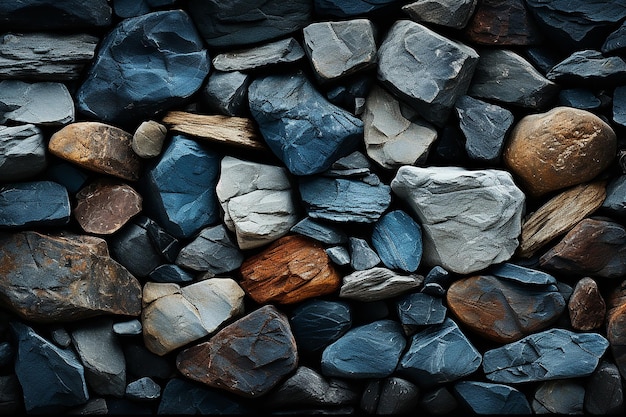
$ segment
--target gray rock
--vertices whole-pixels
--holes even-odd
[[[550,80],[559,83],[574,83],[579,86],[584,85],[595,87],[599,85],[620,85],[626,73],[626,61],[617,56],[611,56],[605,57],[600,51],[588,50],[577,51],[554,66],[545,76]]]
[[[367,302],[386,299],[414,290],[420,286],[423,281],[423,277],[417,274],[401,275],[391,270],[381,267],[375,267],[370,269],[353,272],[343,277],[343,282],[339,293],[339,297]]]
[[[47,167],[47,161],[46,144],[41,130],[36,126],[32,124],[24,124],[16,126],[0,126],[0,182],[11,182],[18,181],[30,178],[40,173]]]
[[[123,397],[126,386],[126,367],[125,358],[120,344],[113,330],[113,320],[106,318],[100,320],[87,322],[80,325],[71,332],[72,343],[85,369],[85,378],[91,390],[97,394]]]
[[[161,394],[161,388],[154,380],[149,377],[143,377],[131,382],[126,386],[125,393],[125,397],[134,400],[144,401],[149,400],[155,400],[159,398]]]
[[[40,181],[17,182],[0,186],[0,210],[3,214],[0,218],[0,227],[18,229],[39,226],[59,226],[68,224],[70,219],[70,205],[69,196],[66,188],[56,182],[44,180]]]
[[[54,82],[37,82],[33,83],[16,80],[2,80],[0,84],[0,89],[3,93],[0,97],[0,124],[8,122],[41,125],[63,125],[73,122],[75,117],[74,102],[65,84]]]
[[[545,272],[508,262],[504,262],[504,263],[493,265],[489,268],[489,272],[499,278],[524,284],[539,285],[541,286],[546,285],[557,284],[557,281],[555,277]]]
[[[110,249],[117,262],[121,264],[134,275],[141,278],[145,277],[163,262],[160,254],[153,244],[147,228],[133,221],[128,223],[119,231],[115,233],[110,242]]]
[[[377,379],[369,382],[363,392],[360,403],[360,408],[368,414],[385,415],[402,415],[407,414],[416,409],[419,401],[420,390],[418,386],[407,380],[399,377],[392,376],[383,380]]]
[[[163,125],[155,121],[152,120],[148,121],[142,122],[134,132],[131,144],[133,151],[139,156],[143,158],[151,158],[160,155],[165,138],[167,134],[167,128]]]
[[[0,3],[0,26],[22,30],[89,29],[106,27],[111,24],[112,11],[107,0],[95,0],[88,2],[80,0],[59,0],[51,3],[47,1],[37,1],[7,0]]]
[[[212,71],[209,76],[206,84],[202,91],[201,97],[206,107],[210,110],[228,116],[237,116],[242,117],[249,111],[247,91],[251,80],[251,75],[238,71],[226,72],[216,71]]]
[[[376,50],[375,29],[373,23],[367,19],[353,19],[355,20],[331,21],[313,23],[303,28],[304,46],[308,58],[318,80],[322,83],[339,79],[361,70],[365,70],[372,67],[377,63]]]
[[[443,303],[443,298],[423,293],[416,292],[408,294],[402,296],[395,302],[396,310],[399,320],[402,324],[406,334],[414,334],[415,330],[423,326],[443,323],[446,317],[447,308]]]
[[[348,249],[342,246],[334,246],[326,249],[325,251],[333,263],[339,266],[345,266],[350,264],[350,255]]]
[[[381,261],[377,254],[370,246],[368,242],[364,239],[354,237],[350,237],[349,240],[350,264],[353,269],[358,271],[372,268],[379,264]]]
[[[330,168],[322,173],[324,176],[345,178],[354,177],[362,178],[371,175],[371,163],[367,156],[358,150],[338,159],[332,164]]]
[[[434,126],[422,119],[410,120],[404,115],[401,103],[392,95],[378,85],[374,85],[367,97],[362,118],[364,125],[364,139],[368,156],[385,169],[395,169],[402,165],[418,165],[424,162],[428,156],[431,147],[438,137],[438,133]]]
[[[476,7],[477,0],[419,0],[402,6],[402,11],[406,13],[412,20],[419,22],[431,23],[456,29],[461,29],[465,27],[469,21]]]
[[[587,413],[595,415],[617,415],[624,412],[624,394],[620,375],[618,367],[613,363],[606,360],[602,360],[598,367],[586,382],[585,388],[584,409]]]
[[[233,50],[216,55],[212,61],[213,67],[219,71],[249,71],[279,64],[284,64],[293,63],[299,60],[305,56],[305,52],[295,38],[288,38],[271,42],[258,46],[245,49]]]
[[[425,168],[405,166],[399,169],[391,183],[392,189],[397,196],[407,202],[418,218],[422,227],[424,252],[423,261],[432,266],[439,265],[450,271],[464,274],[480,270],[492,264],[508,260],[517,248],[521,231],[521,221],[525,208],[525,196],[513,181],[511,174],[505,171],[488,169],[472,171],[457,167],[435,167]]]
[[[564,89],[559,92],[558,101],[558,105],[561,106],[572,107],[584,110],[592,111],[598,110],[602,105],[602,101],[591,89],[581,88],[571,88],[567,89]]]
[[[460,381],[453,386],[454,390],[472,412],[479,415],[518,414],[532,414],[532,410],[528,401],[523,393],[517,389],[506,385],[475,381]]]
[[[626,22],[622,22],[620,26],[608,35],[603,44],[601,48],[601,52],[608,55],[619,50],[621,53],[626,46]]]
[[[149,279],[155,282],[171,282],[181,284],[193,281],[194,275],[191,273],[174,264],[162,264],[152,270],[148,275]]]
[[[343,230],[330,224],[314,220],[308,217],[305,217],[292,227],[290,231],[296,233],[309,237],[326,244],[333,245],[339,244],[347,242],[348,238]]]
[[[394,23],[389,30],[378,51],[378,79],[415,108],[421,116],[430,122],[440,125],[445,123],[457,98],[466,93],[478,62],[479,55],[471,48],[458,42],[450,40],[420,24],[407,20],[401,20]]]
[[[581,415],[584,414],[583,409],[585,393],[585,388],[579,382],[568,380],[555,380],[541,383],[537,388],[534,393],[532,401],[532,409],[535,414]]]
[[[134,336],[142,334],[142,326],[141,322],[137,319],[133,319],[126,321],[118,322],[114,323],[112,327],[113,333],[119,336]]]
[[[244,259],[243,255],[223,224],[204,228],[194,239],[181,249],[176,260],[176,264],[184,268],[190,269],[194,271],[203,272],[207,271],[213,274],[219,274],[232,271],[240,267]]]

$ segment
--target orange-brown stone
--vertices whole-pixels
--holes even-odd
[[[113,126],[98,122],[77,122],[66,126],[52,135],[48,147],[52,154],[89,170],[110,175],[130,181],[136,181],[140,178],[142,163],[141,159],[132,149],[132,134]]]
[[[513,174],[518,177],[526,191],[532,196],[536,197],[571,186],[587,182],[593,179],[610,165],[617,153],[616,135],[612,128],[600,118],[592,113],[584,110],[561,106],[544,113],[525,116],[514,126],[503,152],[503,161]]]
[[[240,270],[242,277],[241,286],[252,299],[261,304],[268,303],[291,304],[311,298],[329,294],[339,290],[342,280],[341,276],[334,268],[322,245],[316,241],[299,235],[290,235],[278,239],[261,252],[245,260],[242,264]]]

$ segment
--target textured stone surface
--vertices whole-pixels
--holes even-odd
[[[409,413],[416,408],[419,400],[420,390],[418,386],[407,380],[399,377],[392,376],[381,380],[371,380],[367,385],[363,392],[360,403],[360,408],[368,414],[388,415],[403,414]]]
[[[73,122],[75,117],[74,102],[65,84],[56,82],[26,82],[18,80],[2,80],[0,84],[0,88],[3,92],[0,98],[0,123],[17,123],[41,125],[63,125]]]
[[[240,267],[245,258],[223,224],[218,225],[202,229],[194,239],[181,249],[176,258],[176,264],[192,271],[207,271],[213,274],[220,274],[232,271]]]
[[[375,12],[392,4],[398,0],[313,0],[314,11],[320,15],[327,16],[342,17],[342,18]]]
[[[263,68],[272,65],[294,63],[305,56],[305,51],[294,37],[271,42],[258,46],[245,49],[240,49],[219,54],[212,59],[213,68],[219,71],[248,71]]]
[[[350,258],[350,265],[355,271],[360,271],[372,268],[378,265],[381,261],[378,255],[370,246],[367,240],[360,238],[350,237],[348,243]]]
[[[23,124],[16,126],[0,126],[0,181],[4,182],[19,181],[33,177],[45,169],[47,165],[46,143],[45,143],[42,131],[36,126],[31,124]]]
[[[396,302],[396,310],[399,320],[402,324],[406,334],[414,334],[417,329],[421,330],[421,326],[443,323],[446,317],[447,308],[443,303],[443,298],[419,292],[414,292],[399,297]]]
[[[585,394],[585,389],[581,384],[575,381],[567,380],[558,380],[554,381],[548,381],[541,383],[535,391],[532,401],[533,413],[542,414],[550,413],[568,415],[579,415],[583,414],[583,405]]]
[[[454,384],[453,389],[460,397],[473,413],[480,414],[532,414],[532,410],[528,401],[523,393],[517,389],[503,384],[496,384],[487,382],[471,381],[461,381]]]
[[[415,274],[403,275],[383,267],[374,267],[369,269],[355,271],[343,277],[342,284],[339,292],[339,296],[347,299],[351,299],[363,301],[375,301],[393,297],[417,288],[423,283],[423,276]]]
[[[543,285],[558,284],[554,276],[542,271],[535,269],[526,267],[508,262],[496,265],[492,265],[489,269],[490,274],[494,275],[498,278],[524,284],[537,285]]]
[[[610,85],[608,86],[619,85],[626,74],[626,63],[622,58],[615,56],[605,57],[601,52],[593,50],[585,50],[576,52],[554,66],[546,75],[547,79],[563,84],[573,84],[585,86]]]
[[[539,43],[542,39],[542,35],[533,17],[528,11],[525,0],[481,0],[476,6],[475,11],[465,29],[464,33],[473,42],[484,45],[530,45]]]
[[[409,215],[405,212],[401,210],[394,210],[383,215],[374,225],[372,232],[372,245],[380,257],[384,265],[391,269],[397,269],[407,272],[415,272],[420,265],[422,254],[422,234],[420,225]]]
[[[345,243],[348,238],[344,231],[332,224],[314,220],[308,217],[305,217],[296,224],[290,229],[291,232],[303,235],[329,245]]]
[[[110,243],[111,252],[117,261],[136,277],[141,278],[145,277],[151,273],[163,260],[161,254],[151,238],[149,230],[155,223],[150,219],[144,216],[140,215],[126,224],[122,229],[111,236]]]
[[[248,110],[247,90],[252,78],[250,75],[239,71],[230,71],[226,72],[216,71],[211,71],[205,86],[202,91],[202,99],[208,109],[227,116],[243,116]]]
[[[133,135],[131,146],[134,152],[139,156],[143,158],[150,158],[158,156],[161,152],[167,132],[167,128],[158,122],[150,120],[142,123],[138,126]]]
[[[474,12],[477,4],[477,0],[464,0],[460,1],[448,0],[418,0],[402,6],[402,11],[408,15],[413,20],[419,22],[431,23],[457,29],[461,29],[466,26]]]
[[[0,185],[0,207],[2,214],[0,218],[0,227],[4,229],[24,228],[42,226],[66,225],[70,218],[70,204],[68,192],[62,185],[51,181],[34,181],[32,182],[20,182],[12,184]],[[23,209],[28,206],[28,210]]]
[[[585,389],[584,408],[588,413],[596,415],[617,414],[624,411],[623,405],[624,403],[624,394],[622,386],[619,381],[621,380],[618,368],[612,363],[606,360],[602,360],[595,371],[589,378],[586,384]]]
[[[19,0],[6,0],[0,7],[0,21],[4,27],[34,30],[72,29],[83,29],[95,27],[104,27],[110,24],[112,12],[111,8],[106,0],[96,0],[88,3],[78,0],[61,0],[51,3],[44,1],[32,1],[26,2]]]
[[[329,344],[335,341],[351,328],[352,324],[352,317],[350,305],[344,301],[334,301],[319,299],[313,299],[304,302],[295,307],[289,319],[291,327],[299,349],[304,352],[314,352],[319,351],[324,348]]]

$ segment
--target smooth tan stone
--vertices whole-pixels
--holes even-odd
[[[155,121],[150,120],[142,123],[136,130],[133,136],[131,147],[137,155],[143,158],[152,158],[160,155],[167,133],[167,128],[163,125]]]

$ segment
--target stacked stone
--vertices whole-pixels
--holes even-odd
[[[625,1],[451,0],[201,0],[5,0],[0,3],[0,283],[0,414],[72,413],[77,414],[623,414],[626,371],[626,150],[620,138],[626,125]]]

